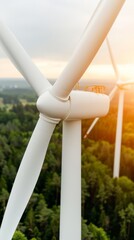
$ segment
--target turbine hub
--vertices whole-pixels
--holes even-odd
[[[66,100],[65,100],[58,98],[57,98],[51,94],[51,90],[50,92],[49,90],[40,95],[40,96],[37,101],[36,106],[37,104],[37,108],[43,117],[44,118],[49,121],[51,121],[55,123],[57,123],[61,120],[62,120],[66,119],[70,111],[70,99]]]

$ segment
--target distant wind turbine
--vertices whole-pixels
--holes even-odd
[[[121,151],[122,133],[123,112],[124,104],[124,91],[125,87],[131,84],[134,84],[134,80],[129,80],[123,81],[120,79],[120,75],[115,61],[114,58],[110,44],[108,38],[106,38],[106,41],[110,57],[113,68],[115,73],[116,79],[116,85],[113,89],[109,95],[111,101],[118,89],[119,91],[118,110],[117,119],[116,130],[115,145],[114,158],[113,177],[119,177],[120,169],[120,163]],[[98,122],[99,118],[96,118],[91,125],[84,136],[84,138],[87,138],[88,134],[89,135],[93,128],[96,124]]]

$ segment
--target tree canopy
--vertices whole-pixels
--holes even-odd
[[[134,119],[133,110],[130,111],[130,106],[126,105],[125,109],[127,116],[125,114],[123,129],[124,130],[123,137],[120,178],[118,179],[113,179],[112,176],[114,149],[114,136],[115,130],[111,125],[115,126],[116,120],[116,112],[117,108],[114,104],[108,117],[101,120],[94,130],[90,137],[82,141],[82,240],[98,239],[105,240],[122,240],[134,238],[134,173],[134,141],[133,137],[134,123]],[[41,173],[33,194],[24,213],[17,230],[14,236],[13,240],[59,240],[59,234],[60,198],[61,164],[62,125],[60,123],[56,128],[52,137],[42,169]],[[9,106],[5,104],[5,107],[0,107],[0,197],[0,219],[2,220],[3,215],[12,186],[14,180],[24,152],[37,120],[38,116],[38,112],[33,104],[29,104],[23,105],[19,100]],[[87,128],[89,122],[83,122],[83,134]],[[108,126],[108,132],[106,130]]]

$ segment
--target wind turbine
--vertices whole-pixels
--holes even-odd
[[[110,44],[108,38],[106,38],[106,41],[110,57],[113,68],[115,73],[116,79],[117,80],[116,85],[113,89],[109,95],[111,101],[118,89],[119,91],[118,110],[117,119],[116,130],[115,145],[114,158],[113,177],[119,177],[120,167],[120,160],[121,150],[122,132],[123,115],[124,101],[124,91],[126,86],[132,84],[134,84],[134,81],[132,80],[128,80],[124,81],[120,80],[120,74],[119,74],[117,66],[115,62]],[[96,118],[91,125],[87,131],[84,137],[85,138],[86,138],[96,124],[98,122],[99,118]]]
[[[98,5],[84,33],[82,38],[74,52],[69,62],[53,86],[49,82],[39,71],[32,62],[30,58],[7,27],[0,21],[0,40],[3,47],[13,63],[34,89],[39,97],[37,101],[37,107],[40,113],[39,119],[30,140],[23,158],[14,183],[8,202],[1,226],[0,233],[0,240],[11,240],[19,222],[33,191],[39,175],[51,136],[56,125],[59,121],[63,120],[63,137],[62,160],[61,204],[60,227],[60,240],[81,240],[81,120],[93,117],[105,115],[108,111],[109,107],[109,97],[105,95],[79,91],[72,91],[74,86],[84,73],[94,57],[105,38],[125,1],[126,0],[101,0]]]

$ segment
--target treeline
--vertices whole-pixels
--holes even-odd
[[[2,98],[4,104],[18,104],[20,101],[20,99],[24,99],[29,102],[35,102],[37,98],[37,96],[33,91],[31,88],[10,88],[12,89],[6,88],[8,89],[2,89],[4,90],[0,91],[0,98]]]
[[[83,188],[83,218],[86,219],[88,224],[91,222],[98,226],[103,228],[107,233],[109,239],[115,240],[119,239],[122,240],[129,239],[133,239],[134,235],[134,182],[127,177],[123,176],[118,179],[112,179],[112,171],[106,165],[102,163],[102,159],[107,164],[106,157],[110,164],[110,156],[112,162],[113,160],[111,154],[112,153],[108,143],[100,142],[98,143],[91,140],[87,140],[86,144],[83,148],[82,164]]]
[[[116,120],[116,113],[117,107],[114,105],[108,117],[103,119],[96,125],[96,129],[91,137],[82,141],[82,240],[93,240],[97,239],[108,240],[119,240],[134,239],[134,184],[133,180],[134,160],[134,151],[130,140],[133,127],[133,114],[129,112],[132,118],[127,117],[124,123],[124,133],[129,140],[123,143],[121,165],[121,173],[122,177],[113,180],[112,175],[114,148],[114,140],[110,140],[110,135],[114,134],[112,125]],[[59,224],[60,202],[61,159],[62,128],[60,123],[56,128],[52,137],[43,166],[41,173],[34,192],[32,196],[15,234],[13,240],[59,240]],[[0,108],[0,221],[2,219],[6,206],[10,191],[24,152],[35,125],[38,118],[38,113],[34,105],[28,105],[24,106],[18,101],[10,110],[5,108]],[[89,122],[83,122],[83,135],[89,123]]]

